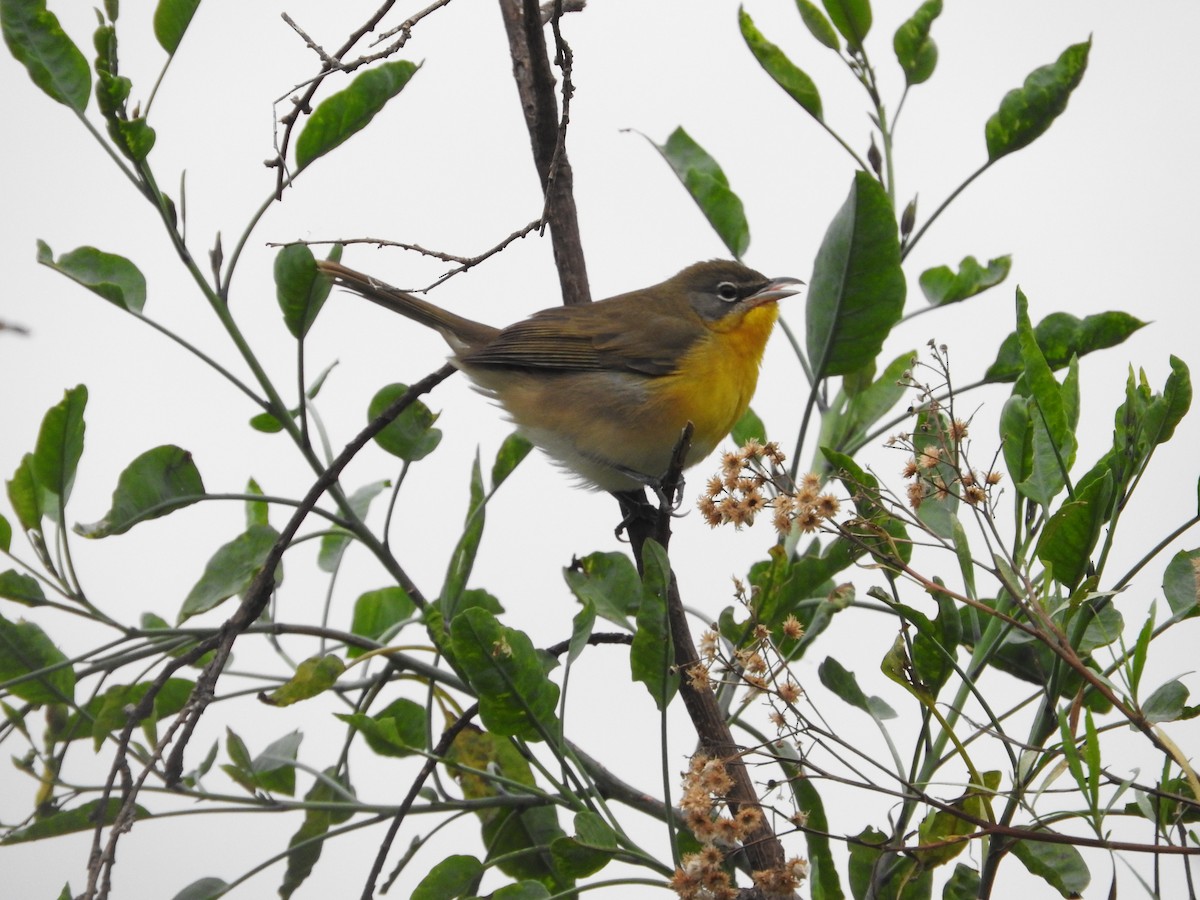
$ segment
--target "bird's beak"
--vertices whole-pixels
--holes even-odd
[[[790,277],[781,277],[769,281],[763,288],[746,298],[746,304],[751,307],[781,299],[799,293],[799,286],[805,284],[802,280]]]

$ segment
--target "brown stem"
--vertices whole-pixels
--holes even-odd
[[[681,676],[679,692],[699,739],[702,753],[723,760],[734,785],[725,798],[733,814],[743,807],[757,808],[760,813],[760,823],[744,844],[743,848],[752,870],[782,869],[786,860],[784,849],[775,834],[742,758],[744,749],[736,743],[715,695],[707,684],[695,685],[687,675],[700,661],[683,604],[676,577],[672,569],[667,597],[669,625],[674,649],[675,667]],[[656,511],[648,504],[642,492],[636,491],[616,495],[625,517],[624,522],[639,572],[643,573],[643,549],[646,540],[653,538],[666,550],[670,536],[670,511],[666,502]],[[671,469],[663,479],[663,496],[670,499],[681,482],[682,461],[690,444],[690,423],[676,449]]]
[[[573,178],[565,147],[566,110],[570,95],[570,52],[556,30],[557,57],[564,79],[564,114],[560,121],[555,91],[555,83],[548,58],[539,5],[535,0],[500,0],[500,7],[510,46],[514,76],[530,137],[534,160],[545,195],[546,213],[543,218],[549,223],[553,250],[565,304],[587,303],[591,299],[573,192]]]

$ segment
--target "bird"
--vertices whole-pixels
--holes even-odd
[[[468,319],[336,262],[324,260],[317,266],[333,283],[439,332],[451,349],[451,363],[504,409],[520,433],[588,487],[620,494],[660,486],[684,427],[691,421],[694,431],[683,463],[685,469],[708,456],[744,414],[755,390],[765,346],[778,316],[777,300],[796,293],[802,282],[791,277],[769,278],[737,261],[715,260],[694,263],[661,283],[594,302],[547,308],[502,329]]]

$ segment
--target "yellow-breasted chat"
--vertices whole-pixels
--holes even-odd
[[[684,466],[694,465],[710,453],[746,411],[754,392],[764,349],[778,315],[776,301],[797,292],[797,278],[771,279],[735,261],[698,262],[659,284],[590,303],[545,309],[502,329],[464,318],[338,263],[320,261],[318,267],[337,284],[439,332],[452,349],[452,363],[504,408],[522,434],[590,486],[617,493],[659,483],[687,421],[695,426]]]

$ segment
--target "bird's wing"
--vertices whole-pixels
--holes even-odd
[[[570,371],[593,370],[617,370],[649,375],[665,375],[675,370],[682,355],[703,333],[703,326],[693,319],[657,314],[644,303],[628,309],[614,309],[611,300],[590,304],[544,310],[503,330],[495,339],[464,358],[469,365]],[[621,326],[632,321],[633,327]]]

